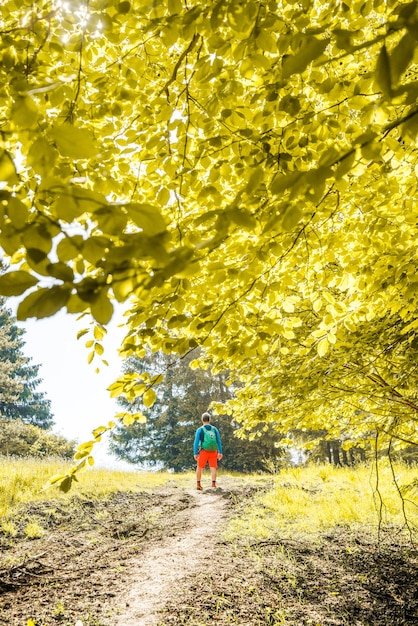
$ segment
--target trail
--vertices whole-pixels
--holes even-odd
[[[221,492],[205,490],[204,492],[193,492],[196,506],[184,513],[188,516],[188,529],[174,536],[168,536],[157,545],[152,545],[131,564],[130,587],[125,596],[118,599],[118,613],[114,622],[114,626],[152,626],[158,623],[160,611],[172,600],[176,590],[184,578],[205,570],[210,571],[210,563],[215,555],[215,542],[210,539],[217,536],[226,517],[226,501]]]

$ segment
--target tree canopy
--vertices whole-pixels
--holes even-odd
[[[387,437],[415,444],[416,410],[417,295],[416,284],[418,83],[417,78],[418,2],[286,0],[155,1],[81,0],[28,2],[7,0],[0,6],[1,58],[1,185],[0,245],[10,260],[10,270],[0,278],[0,294],[21,297],[17,318],[49,316],[64,307],[72,314],[90,313],[99,326],[110,321],[115,303],[130,303],[123,354],[143,357],[148,349],[180,356],[199,346],[205,354],[191,365],[226,372],[241,389],[226,406],[245,431],[274,424],[283,432],[300,429],[326,430],[332,438],[356,439],[357,444]],[[110,392],[142,398],[145,407],[153,405],[158,378],[141,374],[136,379],[121,377]],[[79,456],[90,454],[88,445]]]

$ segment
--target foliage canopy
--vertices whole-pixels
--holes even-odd
[[[70,313],[90,313],[100,326],[110,321],[115,303],[131,302],[123,354],[143,356],[147,348],[182,355],[200,345],[207,355],[193,365],[228,371],[242,389],[226,406],[246,430],[273,423],[285,432],[295,428],[326,429],[331,437],[369,441],[371,432],[413,443],[416,418],[417,295],[416,280],[418,83],[417,78],[418,2],[286,0],[155,1],[83,0],[29,2],[8,0],[0,6],[1,56],[1,186],[0,245],[11,260],[10,271],[0,278],[0,294],[21,297],[18,318],[50,316],[65,306]],[[154,404],[156,380],[142,376],[136,379],[121,377],[111,393],[142,397],[145,407]]]

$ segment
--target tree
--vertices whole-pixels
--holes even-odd
[[[48,432],[41,428],[32,424],[27,424],[19,419],[12,420],[0,418],[0,455],[6,456],[29,457],[40,457],[57,456],[68,459],[73,457],[76,445],[76,441],[70,441],[61,436]]]
[[[190,355],[176,361],[171,361],[168,355],[161,353],[149,354],[142,360],[132,357],[125,363],[124,370],[128,376],[135,376],[144,372],[164,373],[164,378],[159,387],[159,401],[145,411],[143,417],[138,413],[141,403],[137,398],[132,401],[120,398],[119,403],[128,412],[121,418],[123,423],[115,428],[111,434],[110,449],[118,458],[147,467],[152,466],[180,471],[194,467],[193,454],[193,444],[196,428],[201,425],[200,418],[213,401],[224,401],[233,394],[225,384],[225,376],[219,374],[215,376],[204,370],[191,370],[189,366]],[[221,432],[224,451],[223,467],[230,470],[251,472],[260,471],[276,471],[284,461],[284,451],[277,446],[279,435],[259,437],[252,441],[243,440],[235,437],[238,427],[225,416],[219,415],[214,419]],[[259,429],[259,436],[263,432]]]
[[[241,389],[225,408],[248,432],[263,424],[287,433],[294,429],[327,430],[331,439],[352,438],[358,443],[376,437],[384,447],[395,437],[399,445],[416,444],[416,350],[417,346],[416,225],[418,94],[416,55],[418,26],[417,3],[373,0],[334,3],[250,0],[141,2],[139,6],[117,0],[74,0],[59,6],[45,0],[29,6],[9,0],[0,7],[2,42],[2,151],[0,159],[2,206],[0,244],[12,261],[11,270],[0,278],[0,294],[22,296],[17,318],[50,316],[65,306],[69,313],[90,313],[99,325],[109,322],[115,302],[131,302],[123,353],[140,357],[149,349],[179,356],[200,346],[204,355],[191,365],[229,372],[231,383]],[[114,395],[137,393],[147,407],[154,401],[156,381],[144,375],[135,384],[123,375],[111,390]],[[89,457],[90,442],[78,452],[80,460]]]
[[[24,342],[23,338],[25,331],[17,326],[13,317],[3,298],[0,302],[0,416],[13,420],[19,419],[27,424],[31,424],[48,430],[53,424],[53,416],[50,409],[50,401],[46,398],[44,393],[37,390],[41,381],[38,377],[39,365],[31,365],[31,359],[23,354]]]

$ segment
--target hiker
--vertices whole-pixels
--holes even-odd
[[[218,429],[210,424],[211,415],[205,411],[201,418],[203,425],[196,430],[194,442],[194,458],[197,463],[196,475],[197,485],[197,490],[202,490],[201,481],[202,470],[205,468],[207,463],[209,463],[212,481],[212,487],[216,489],[217,461],[222,459],[222,445],[220,435]]]

